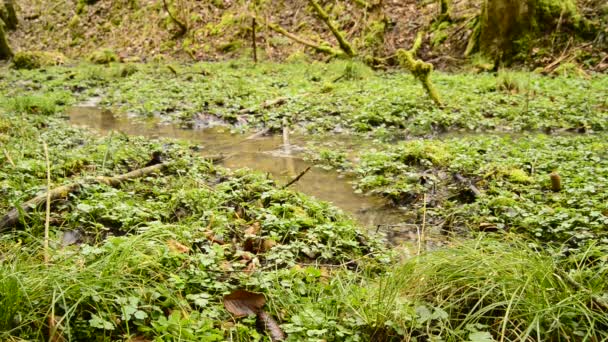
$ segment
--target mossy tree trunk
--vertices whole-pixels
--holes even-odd
[[[2,20],[0,20],[0,60],[7,60],[11,58],[12,58],[13,54],[12,49],[11,49],[6,36],[4,29],[4,24]]]
[[[479,24],[479,49],[482,53],[499,61],[509,62],[516,54],[528,54],[525,50],[531,48],[530,41],[554,31],[559,22],[563,21],[568,23],[575,28],[579,27],[583,20],[578,11],[574,0],[485,0],[483,6]]]
[[[13,0],[4,0],[4,10],[5,10],[3,19],[5,23],[8,30],[15,30],[17,27],[18,21]]]

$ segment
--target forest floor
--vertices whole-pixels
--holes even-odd
[[[0,214],[47,190],[49,171],[51,187],[81,182],[78,192],[58,194],[47,219],[44,206],[22,209],[20,222],[5,228],[0,240],[0,290],[15,295],[0,297],[0,332],[3,339],[249,341],[269,339],[278,329],[257,327],[255,314],[237,319],[224,308],[227,295],[240,288],[266,295],[266,309],[292,341],[425,340],[557,340],[569,337],[591,340],[607,339],[608,213],[608,77],[594,74],[584,77],[567,73],[552,78],[530,73],[502,71],[496,74],[433,74],[433,79],[445,105],[437,108],[412,76],[397,71],[375,72],[355,62],[268,64],[237,60],[223,63],[173,64],[161,63],[58,66],[34,70],[3,69],[0,85],[0,162]],[[237,145],[243,138],[261,131],[260,136],[291,135],[299,157],[317,166],[333,170],[352,183],[353,191],[381,198],[385,207],[395,209],[401,219],[393,225],[370,227],[355,219],[353,213],[283,186],[285,182],[251,170],[226,168],[214,150],[191,141],[120,134],[120,127],[110,125],[96,132],[70,125],[68,109],[88,104],[111,109],[120,120],[187,129],[202,134],[211,126],[221,126]],[[160,162],[158,171],[117,185],[95,181],[95,177],[120,175]],[[388,243],[392,228],[409,228],[416,238],[394,246]],[[442,246],[426,244],[431,232],[443,236]],[[49,248],[44,248],[44,223],[50,224]],[[49,166],[45,163],[44,141],[48,146]]]

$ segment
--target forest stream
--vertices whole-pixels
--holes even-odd
[[[185,140],[198,144],[202,155],[226,155],[223,165],[232,169],[247,168],[268,174],[280,184],[286,184],[308,167],[312,166],[310,170],[291,186],[293,189],[333,204],[347,213],[363,226],[386,234],[388,240],[394,243],[417,240],[416,230],[410,225],[404,224],[405,213],[400,209],[389,206],[381,197],[358,194],[353,191],[349,178],[333,170],[329,171],[312,165],[301,157],[306,136],[291,136],[289,146],[285,146],[282,135],[271,135],[251,136],[251,134],[232,134],[228,127],[219,126],[200,129],[185,129],[173,124],[161,123],[153,119],[146,121],[136,120],[120,115],[116,115],[109,110],[86,103],[68,109],[67,114],[72,125],[89,128],[107,134],[112,131],[152,138],[169,138]],[[427,243],[440,240],[440,236],[428,237]]]

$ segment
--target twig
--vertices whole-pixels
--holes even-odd
[[[115,187],[128,180],[148,175],[163,169],[167,164],[162,163],[140,169],[121,175],[113,177],[107,177],[101,176],[61,186],[51,190],[49,187],[46,193],[37,196],[12,209],[0,219],[0,233],[5,231],[9,228],[15,226],[23,214],[30,212],[44,204],[48,205],[46,210],[50,211],[50,204],[52,200],[65,197],[69,194],[78,192],[84,184],[104,184]]]
[[[263,136],[269,132],[270,130],[269,128],[265,128],[247,137],[245,140],[251,140],[259,138]]]
[[[5,157],[9,163],[10,163],[12,167],[15,167],[15,165],[7,150],[5,149],[3,149],[3,154],[4,152]]]
[[[608,303],[602,298],[595,295],[588,289],[584,287],[576,281],[569,275],[563,270],[558,268],[555,268],[557,275],[565,279],[568,284],[578,291],[581,291],[589,295],[592,302],[606,311],[608,311]]]
[[[293,179],[288,183],[281,188],[284,189],[290,186],[295,183],[308,172],[311,168],[311,166],[308,166],[306,169],[299,174]]]
[[[425,236],[424,238],[426,223],[426,211],[427,213],[426,206],[426,193],[424,193],[423,196],[423,212],[422,225],[420,229],[419,230],[417,225],[418,237],[418,248],[417,255],[421,255],[422,244],[423,240],[424,242]]]
[[[318,15],[330,30],[338,42],[341,49],[346,55],[353,58],[356,54],[351,44],[347,42],[343,35],[334,24],[327,13],[316,0],[309,0],[309,2]]]
[[[286,153],[290,153],[291,152],[289,134],[289,128],[288,124],[287,119],[286,117],[283,117],[283,125],[282,129],[283,143],[283,148]]]
[[[102,171],[105,171],[105,166],[107,159],[108,156],[110,152],[113,136],[114,131],[112,130],[111,129],[109,139],[107,144],[106,149],[102,163],[102,168],[101,166]]]
[[[253,59],[254,63],[257,63],[258,60],[257,55],[256,35],[256,18],[255,15],[252,19],[252,43],[253,55]]]
[[[48,150],[48,147],[45,141],[43,141],[43,146],[45,157],[46,166],[47,182],[46,205],[45,225],[44,234],[44,261],[47,266],[49,263],[49,240],[50,220],[50,216],[51,188],[50,165]]]

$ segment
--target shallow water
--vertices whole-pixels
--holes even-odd
[[[283,146],[283,137],[278,134],[247,139],[251,135],[231,134],[229,127],[218,127],[199,129],[183,129],[171,124],[162,124],[155,120],[142,122],[115,115],[110,111],[91,106],[79,106],[68,109],[69,122],[74,125],[86,127],[105,133],[112,131],[119,131],[125,134],[143,136],[154,138],[172,138],[186,140],[201,145],[201,153],[205,155],[226,154],[231,156],[222,163],[229,168],[247,168],[268,173],[280,183],[287,183],[309,166],[314,166],[301,179],[291,186],[294,189],[333,204],[349,214],[365,227],[375,228],[381,225],[390,225],[402,222],[404,215],[400,210],[386,206],[386,202],[378,197],[360,195],[353,192],[349,179],[334,171],[327,171],[310,164],[302,159],[300,155],[307,137],[297,136],[289,136],[289,146]]]

